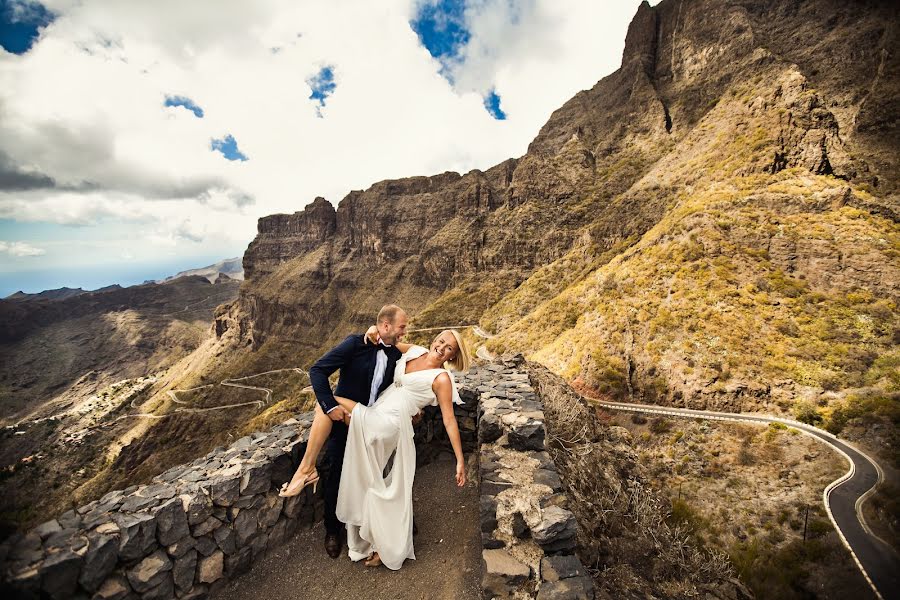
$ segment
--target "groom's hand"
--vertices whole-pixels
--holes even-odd
[[[412,425],[414,426],[418,425],[418,424],[422,419],[423,414],[421,410],[419,412],[412,416]]]
[[[326,414],[334,421],[341,421],[345,422],[348,414],[342,406],[338,406]]]

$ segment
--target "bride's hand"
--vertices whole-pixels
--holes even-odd
[[[365,334],[364,341],[367,345],[370,341],[373,345],[378,343],[378,331],[376,326],[372,324],[368,329]]]
[[[456,481],[458,487],[463,487],[466,482],[465,463],[462,461],[458,461],[457,464],[455,477]]]

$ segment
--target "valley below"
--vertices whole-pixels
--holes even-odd
[[[612,413],[603,413],[608,423],[629,430],[641,461],[647,467],[653,486],[665,493],[671,502],[671,522],[687,528],[696,544],[728,554],[741,580],[760,598],[845,598],[850,595],[875,599],[827,517],[821,492],[848,469],[840,455],[789,427],[781,425],[762,426]]]

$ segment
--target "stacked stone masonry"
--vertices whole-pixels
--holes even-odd
[[[24,534],[15,534],[0,544],[1,591],[16,598],[169,599],[199,599],[209,597],[295,533],[300,526],[310,527],[322,517],[321,489],[317,496],[308,488],[295,498],[281,499],[276,492],[290,477],[305,447],[313,413],[305,413],[267,431],[247,436],[192,462],[169,469],[146,484],[110,492],[98,500],[53,518]],[[485,598],[519,598],[560,599],[593,598],[591,580],[574,554],[576,523],[567,508],[558,474],[544,448],[544,416],[520,360],[510,358],[470,370],[459,378],[459,392],[465,404],[455,408],[466,453],[480,447],[481,523],[483,543],[483,586]],[[426,463],[449,444],[438,409],[428,409],[415,430],[419,463]],[[320,464],[320,471],[325,477],[328,465]]]
[[[503,357],[498,361],[470,371],[461,380],[461,387],[477,393],[479,410],[478,434],[480,447],[480,511],[483,552],[482,589],[485,598],[536,598],[540,600],[589,600],[594,598],[593,581],[584,566],[575,554],[577,525],[574,514],[567,509],[567,501],[559,475],[545,448],[546,429],[542,404],[529,382],[521,355],[514,357]]]

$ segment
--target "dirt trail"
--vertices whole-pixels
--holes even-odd
[[[301,530],[289,541],[252,567],[250,571],[224,587],[213,597],[220,600],[340,599],[351,598],[420,600],[473,600],[481,597],[479,582],[481,555],[478,506],[478,487],[470,482],[460,491],[453,482],[454,464],[450,455],[442,455],[439,460],[417,470],[414,488],[414,508],[419,532],[414,541],[417,560],[406,562],[401,570],[394,572],[384,567],[369,569],[348,560],[345,549],[340,559],[331,560],[323,549],[324,529],[320,522],[312,530]]]

